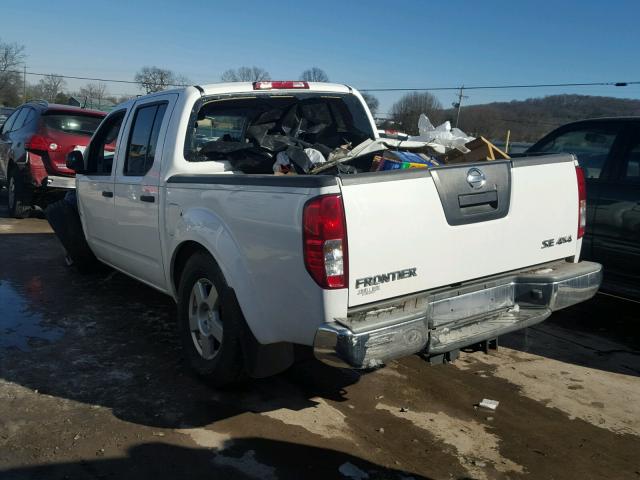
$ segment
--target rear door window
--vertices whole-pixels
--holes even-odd
[[[636,138],[632,143],[625,157],[623,171],[623,180],[627,182],[638,183],[640,184],[640,138]]]
[[[586,178],[596,179],[600,177],[612,146],[619,131],[619,126],[615,124],[601,124],[580,126],[553,136],[543,143],[534,147],[530,152],[553,153],[570,153],[575,154],[580,165],[584,170]]]
[[[56,111],[49,111],[43,115],[43,122],[45,127],[49,129],[64,133],[78,135],[91,136],[95,131],[102,121],[103,117],[90,115],[74,114],[66,112]]]
[[[139,107],[136,111],[131,130],[124,167],[123,174],[129,176],[144,176],[151,168],[154,162],[157,142],[162,121],[167,107],[167,103],[162,103]]]

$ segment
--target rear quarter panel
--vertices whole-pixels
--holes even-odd
[[[338,186],[318,189],[231,185],[174,185],[168,182],[166,189],[165,229],[163,233],[169,252],[175,252],[184,241],[194,241],[204,246],[217,261],[229,285],[234,289],[247,322],[258,341],[265,344],[283,341],[311,345],[317,328],[323,322],[346,316],[347,298],[346,289],[329,291],[322,290],[311,278],[304,266],[302,247],[302,216],[305,203],[314,196],[327,193],[338,193]]]

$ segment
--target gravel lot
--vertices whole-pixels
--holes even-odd
[[[465,353],[452,365],[432,366],[414,356],[367,374],[333,369],[309,361],[279,376],[218,392],[195,378],[183,364],[174,331],[174,307],[170,299],[112,270],[84,277],[65,267],[57,240],[43,219],[8,220],[4,208],[0,214],[0,479],[181,479],[185,478],[310,479],[484,479],[503,478],[558,479],[617,478],[640,479],[640,310],[636,304],[600,296],[588,303],[556,314],[542,325],[502,338],[500,349],[487,355],[481,352]],[[485,397],[501,402],[495,412],[475,406]]]

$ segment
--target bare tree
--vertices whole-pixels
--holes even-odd
[[[45,95],[42,87],[40,83],[35,84],[26,84],[25,96],[24,101],[27,101],[39,99],[44,99]]]
[[[175,85],[184,86],[192,85],[193,83],[189,78],[184,75],[180,74],[176,75],[175,74],[174,83]]]
[[[136,73],[134,79],[147,94],[164,90],[168,87],[178,85],[176,74],[170,70],[161,68],[154,66],[150,67],[146,66]]]
[[[368,107],[372,114],[373,115],[375,116],[379,107],[379,102],[378,98],[371,94],[367,92],[360,92],[363,97]]]
[[[79,92],[79,96],[84,100],[84,106],[91,108],[99,108],[107,95],[107,88],[106,84],[99,82],[94,83],[89,83],[82,87]]]
[[[24,46],[14,43],[3,42],[0,38],[0,103],[15,104],[20,100],[20,86],[22,75],[17,71],[19,66],[22,64],[25,58],[24,50]]]
[[[134,98],[136,98],[136,96],[134,96],[126,94],[121,94],[116,100],[114,103],[119,104],[119,103],[123,103]]]
[[[301,77],[300,75],[300,80],[306,81],[319,82],[329,82],[329,77],[323,69],[315,66],[302,72]]]
[[[65,87],[66,83],[62,76],[54,74],[50,74],[45,76],[39,81],[38,85],[42,95],[42,98],[50,102],[56,101],[56,97],[60,94]]]
[[[421,113],[425,113],[431,120],[437,122],[441,113],[442,106],[436,97],[428,92],[409,92],[402,97],[391,107],[391,118],[405,131],[410,134],[418,134],[418,120]]]
[[[243,66],[237,69],[230,69],[224,72],[221,76],[221,81],[225,82],[262,81],[271,80],[270,74],[266,70],[256,66],[250,67]]]

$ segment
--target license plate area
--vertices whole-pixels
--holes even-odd
[[[432,324],[432,327],[437,327],[445,324],[488,314],[497,311],[506,309],[514,306],[514,287],[512,283],[503,285],[495,286],[434,301],[429,304],[428,317]]]

